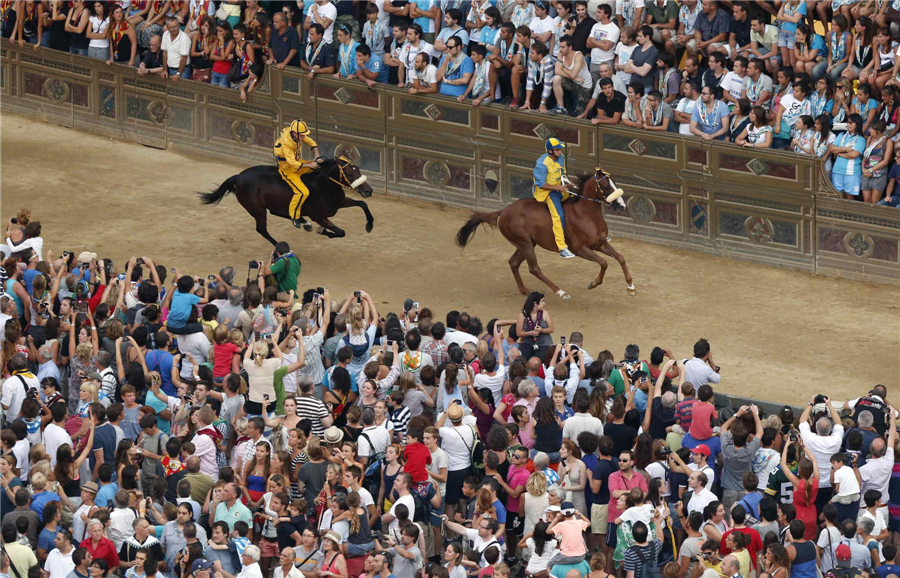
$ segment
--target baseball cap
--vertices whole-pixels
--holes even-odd
[[[191,568],[192,572],[196,572],[200,570],[208,569],[212,567],[213,563],[205,559],[196,559],[193,563]]]
[[[102,381],[102,377],[100,373],[96,372],[92,372],[87,375],[87,379],[89,380]]]
[[[709,447],[705,444],[700,444],[691,450],[693,454],[701,454],[707,457],[711,456],[711,451]]]
[[[836,559],[839,561],[849,561],[851,558],[851,550],[848,544],[841,544],[836,548],[835,553]]]
[[[567,501],[561,504],[561,513],[566,516],[573,515],[575,512],[575,508],[573,503]]]

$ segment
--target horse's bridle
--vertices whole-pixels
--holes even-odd
[[[367,182],[367,177],[363,174],[357,179],[351,182],[343,170],[353,162],[344,156],[340,156],[337,164],[339,169],[340,179],[339,181],[328,174],[323,172],[329,180],[342,187],[351,189],[355,191],[363,184]]]
[[[612,187],[614,187],[614,191],[607,197],[603,198],[606,203],[612,205],[612,203],[619,199],[624,193],[622,189],[616,186],[609,173],[598,166],[595,170],[595,179],[598,185],[603,178],[607,179]],[[600,194],[599,190],[597,194]]]

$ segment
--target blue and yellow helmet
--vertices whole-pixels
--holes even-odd
[[[547,153],[554,149],[564,149],[566,145],[564,144],[556,138],[553,137],[546,140],[546,147]]]

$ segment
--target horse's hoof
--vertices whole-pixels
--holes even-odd
[[[626,288],[628,295],[633,297],[636,296],[636,289],[634,285],[632,284]]]
[[[325,235],[325,231],[326,231],[325,227],[320,226],[320,227],[316,229],[316,233],[321,235]]]
[[[558,296],[563,300],[568,300],[571,298],[570,295],[563,290],[561,290],[561,289],[557,291]]]
[[[593,281],[591,281],[588,285],[588,289],[591,290],[599,286],[600,284],[595,280]]]
[[[313,227],[312,224],[307,222],[308,223],[303,223],[303,229],[307,232],[311,232],[313,231]]]
[[[373,222],[367,222],[365,227],[365,231],[368,233],[370,233],[373,229]]]

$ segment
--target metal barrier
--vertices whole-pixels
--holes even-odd
[[[478,210],[492,210],[531,194],[531,171],[547,137],[555,136],[566,143],[569,174],[587,173],[600,163],[626,191],[626,213],[607,213],[613,235],[816,273],[900,285],[900,211],[839,199],[815,159],[783,151],[746,149],[727,143],[618,127],[598,127],[570,117],[549,116],[491,106],[476,108],[447,97],[415,95],[385,84],[370,89],[363,84],[319,76],[312,82],[299,70],[268,69],[259,90],[244,104],[236,91],[190,81],[165,81],[156,76],[139,76],[135,69],[44,49],[20,48],[4,40],[0,46],[0,110],[36,117],[48,122],[155,147],[202,154],[241,165],[272,162],[271,148],[279,131],[295,117],[308,120],[325,155],[346,154],[361,166],[373,186],[388,193]]]

